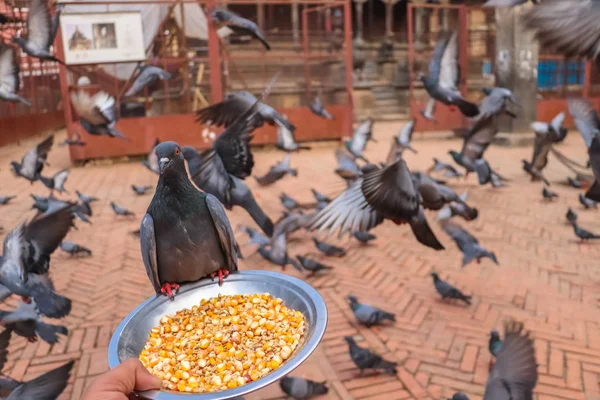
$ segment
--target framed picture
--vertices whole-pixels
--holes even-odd
[[[141,16],[140,12],[113,12],[115,13],[61,14],[60,21],[64,53],[64,60],[67,65],[73,65],[141,61],[146,59]]]

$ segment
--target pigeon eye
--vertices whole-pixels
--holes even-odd
[[[180,150],[178,147],[175,151],[175,155],[179,156],[178,155],[180,154]]]

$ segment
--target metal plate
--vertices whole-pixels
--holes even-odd
[[[327,310],[324,300],[314,288],[302,280],[280,273],[264,271],[241,271],[229,276],[221,287],[215,282],[204,279],[194,283],[183,285],[173,301],[164,296],[152,297],[133,310],[118,326],[110,341],[108,352],[108,361],[111,369],[129,358],[138,358],[148,338],[150,330],[159,324],[160,319],[165,315],[173,314],[182,309],[198,305],[201,299],[223,295],[268,293],[283,300],[286,306],[303,313],[308,323],[308,329],[303,341],[296,349],[293,355],[277,370],[258,380],[237,388],[213,393],[201,394],[190,394],[168,391],[149,391],[137,394],[149,399],[164,400],[196,399],[203,400],[220,400],[231,399],[255,391],[272,383],[287,375],[307,359],[316,348],[323,336],[327,325]]]

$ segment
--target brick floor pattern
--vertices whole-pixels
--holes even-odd
[[[568,205],[578,211],[581,226],[600,233],[597,210],[584,210],[577,201],[578,190],[559,185],[569,173],[552,158],[546,172],[560,198],[551,204],[541,201],[541,184],[531,183],[520,167],[520,160],[531,156],[531,148],[505,148],[492,146],[486,154],[491,164],[511,180],[508,187],[496,190],[477,186],[475,177],[450,183],[459,192],[469,189],[469,202],[480,209],[480,218],[470,223],[458,221],[498,255],[499,267],[487,260],[461,269],[461,254],[453,243],[440,229],[432,212],[428,220],[448,250],[438,253],[416,243],[409,229],[387,222],[373,230],[378,238],[373,245],[363,246],[354,240],[333,238],[329,241],[347,248],[347,255],[341,259],[316,256],[309,232],[292,233],[288,250],[291,255],[312,253],[318,259],[336,268],[328,274],[307,279],[325,298],[329,313],[328,327],[323,341],[313,356],[293,374],[329,381],[330,393],[322,399],[444,399],[461,390],[474,399],[482,399],[490,359],[487,344],[490,329],[501,329],[503,321],[511,317],[523,321],[534,338],[540,378],[535,391],[537,399],[600,399],[600,244],[579,245],[564,218]],[[135,196],[130,184],[155,184],[157,178],[137,162],[113,164],[98,162],[73,169],[66,185],[73,199],[75,189],[102,199],[93,205],[93,225],[80,224],[67,237],[94,250],[91,258],[72,258],[58,250],[52,259],[51,274],[59,292],[73,299],[73,311],[64,321],[71,333],[53,347],[41,341],[31,345],[22,338],[13,338],[5,373],[16,379],[30,379],[69,360],[77,360],[69,386],[60,399],[78,399],[87,385],[107,368],[107,347],[113,330],[132,309],[153,294],[141,261],[138,238],[129,232],[136,229],[152,196]],[[299,168],[299,178],[288,177],[267,188],[258,188],[252,177],[248,180],[260,204],[275,219],[283,209],[277,197],[283,190],[301,201],[312,201],[310,187],[335,196],[345,186],[333,172],[335,143],[316,143],[312,151],[292,155],[292,166]],[[31,215],[29,193],[48,194],[44,187],[14,178],[8,169],[9,160],[20,158],[34,141],[0,149],[1,195],[18,194],[17,200],[0,208],[4,233]],[[343,336],[354,335],[359,343],[399,363],[397,374],[355,378],[356,369],[349,356]],[[405,156],[410,169],[425,169],[434,157],[449,161],[448,148],[460,149],[461,142],[441,134],[416,135],[414,146],[420,153]],[[356,323],[344,297],[352,293],[361,300],[397,314],[396,324],[368,329]],[[471,307],[441,302],[434,290],[430,276],[433,271],[474,298]],[[392,136],[401,124],[377,124],[375,133],[378,143],[370,143],[366,155],[373,160],[384,160]],[[272,149],[256,149],[254,174],[263,174],[282,154]],[[261,259],[251,247],[243,247],[242,269],[279,270]],[[560,148],[569,155],[585,160],[584,144],[575,131]],[[48,172],[68,166],[67,150],[57,147],[50,154]],[[251,400],[284,398],[276,384],[248,396]],[[115,217],[108,203],[113,200],[137,213],[134,219]],[[233,225],[251,223],[250,218],[239,208],[229,213]],[[286,274],[301,275],[288,267]],[[240,234],[237,239],[242,244],[247,240]]]

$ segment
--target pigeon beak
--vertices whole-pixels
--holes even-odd
[[[159,160],[159,169],[161,174],[162,174],[170,163],[171,160],[169,159],[170,158],[164,157]]]

